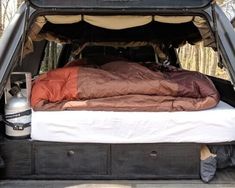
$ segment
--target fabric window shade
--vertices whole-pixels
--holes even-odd
[[[92,25],[97,26],[103,28],[117,30],[130,28],[140,26],[145,25],[151,22],[152,20],[152,16],[128,16],[124,15],[114,16],[94,16],[84,15],[83,20],[84,18],[84,21]]]
[[[80,22],[82,20],[82,16],[80,15],[65,15],[61,16],[55,15],[56,16],[52,15],[54,16],[45,16],[47,20],[48,21],[54,24],[71,24]]]
[[[162,23],[177,24],[191,22],[193,20],[193,16],[161,16],[158,15],[154,16],[154,21],[160,22]]]

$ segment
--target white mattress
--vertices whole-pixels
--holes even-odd
[[[192,112],[118,112],[96,111],[74,111],[32,112],[32,127],[31,138],[34,140],[46,141],[69,142],[96,143],[149,143],[172,142],[186,142],[207,143],[226,142],[235,141],[235,108],[221,101],[215,108],[208,110]]]

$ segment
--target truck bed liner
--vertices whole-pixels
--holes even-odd
[[[0,181],[0,187],[3,188],[16,188],[14,187],[23,188],[32,188],[30,187],[39,188],[54,188],[52,187],[61,188],[69,187],[72,188],[158,188],[162,187],[167,188],[188,188],[189,186],[192,188],[199,188],[204,187],[208,188],[213,187],[218,187],[222,188],[224,187],[228,188],[230,187],[234,187],[235,183],[235,169],[230,168],[224,170],[218,171],[216,177],[211,183],[207,184],[204,183],[200,180],[158,180],[152,181],[154,180],[140,181],[125,181],[127,180],[119,181],[85,181],[67,180],[63,181],[51,180],[47,181],[43,180],[37,181],[39,180],[27,180],[29,181],[21,180],[8,180]]]

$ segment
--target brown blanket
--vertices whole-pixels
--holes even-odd
[[[206,109],[216,106],[219,100],[219,95],[212,82],[207,77],[200,73],[176,69],[164,72],[151,70],[146,67],[136,63],[117,61],[103,65],[100,69],[83,67],[68,67],[54,70],[40,76],[33,85],[31,99],[31,104],[34,110],[102,110],[125,111],[176,111],[185,110],[192,111]]]

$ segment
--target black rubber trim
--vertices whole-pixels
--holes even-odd
[[[30,108],[29,110],[28,110],[21,112],[13,114],[9,114],[5,115],[5,118],[6,120],[16,118],[23,116],[31,115],[32,112]]]
[[[31,126],[31,122],[23,124],[24,123],[13,123],[9,122],[8,124],[7,122],[7,126],[9,126],[13,128],[13,130],[24,130],[26,128]]]

